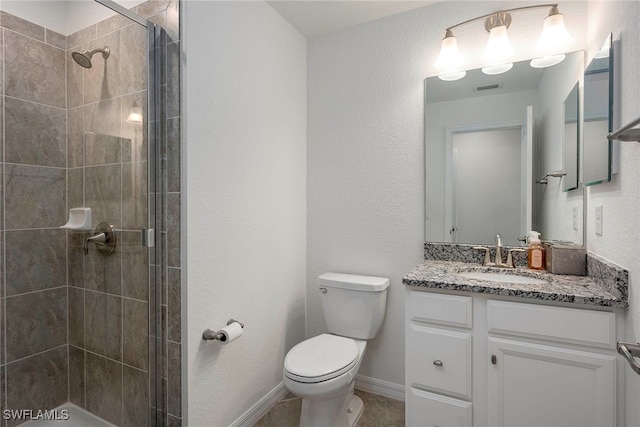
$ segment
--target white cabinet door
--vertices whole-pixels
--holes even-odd
[[[489,338],[488,353],[488,425],[504,427],[573,427],[599,427],[614,426],[616,421],[616,386],[615,357],[594,353],[495,338]]]

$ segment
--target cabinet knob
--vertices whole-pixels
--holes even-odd
[[[496,355],[492,355],[491,358],[491,363],[494,365],[498,364],[497,363],[497,359]]]
[[[435,366],[442,367],[443,365],[442,361],[440,360],[434,360],[433,363]]]

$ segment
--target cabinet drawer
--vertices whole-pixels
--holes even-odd
[[[408,324],[406,368],[410,378],[411,384],[423,388],[467,399],[471,399],[471,384],[472,336],[468,333],[426,327],[421,325]]]
[[[411,388],[409,390],[408,415],[406,425],[413,427],[472,427],[472,405],[471,403]]]
[[[613,348],[615,344],[615,313],[580,309],[568,308],[490,300],[488,301],[487,326],[489,332],[529,337],[561,342],[608,348]]]
[[[472,298],[460,296],[437,294],[427,292],[415,291],[410,291],[408,301],[408,305],[407,309],[410,321],[417,321],[467,328],[472,328]]]

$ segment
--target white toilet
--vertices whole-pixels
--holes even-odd
[[[283,377],[285,387],[296,395],[303,398],[300,425],[304,427],[351,427],[356,424],[363,410],[363,401],[353,393],[355,381],[366,348],[367,340],[372,338],[377,334],[385,315],[387,289],[389,285],[389,279],[385,278],[335,273],[326,273],[319,276],[318,281],[319,289],[322,293],[322,302],[325,319],[330,334],[322,334],[299,343],[290,350],[285,358]]]

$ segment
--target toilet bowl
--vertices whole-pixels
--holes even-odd
[[[306,427],[350,427],[355,425],[360,417],[364,406],[360,398],[354,395],[355,378],[358,372],[366,347],[366,341],[329,334],[323,334],[301,342],[292,348],[286,356],[283,377],[284,386],[294,394],[303,398],[300,425]]]
[[[362,400],[354,394],[355,379],[365,353],[367,340],[375,337],[383,321],[386,307],[386,295],[389,279],[385,278],[337,273],[325,273],[318,277],[319,289],[322,293],[322,305],[329,333],[316,336],[299,343],[288,352],[284,362],[283,383],[288,390],[302,398],[302,407],[299,425],[303,427],[354,427],[363,411],[364,406]]]

